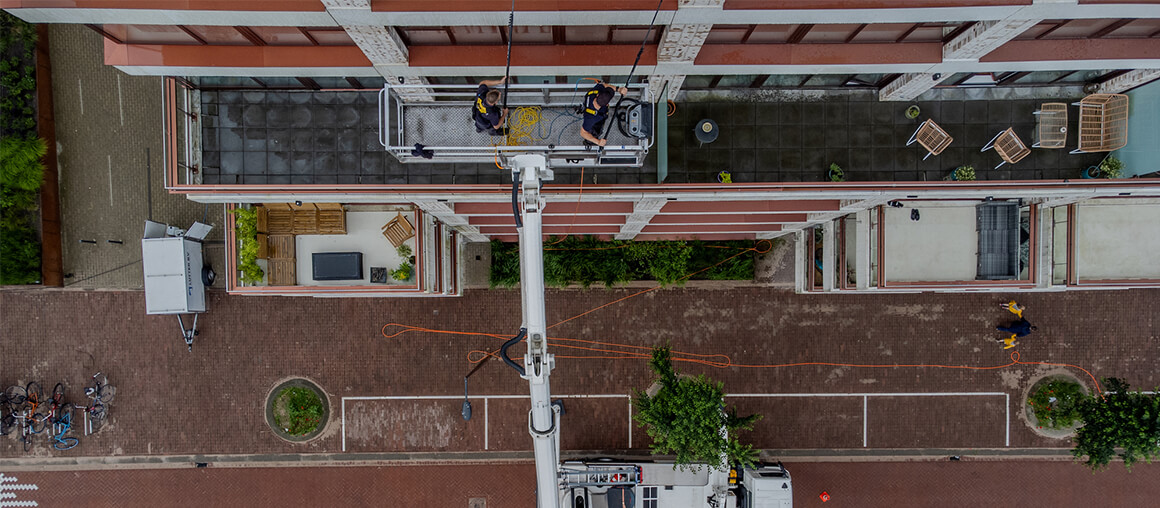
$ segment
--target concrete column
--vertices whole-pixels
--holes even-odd
[[[982,57],[1006,43],[1041,21],[1042,19],[1009,19],[994,21],[981,21],[943,46],[943,62],[976,62]],[[880,91],[880,101],[904,101],[913,100],[923,93],[950,77],[950,73],[908,73],[893,81]]]
[[[1133,88],[1137,87],[1155,80],[1160,79],[1160,69],[1136,69],[1100,84],[1098,91],[1100,93],[1122,93]]]
[[[453,228],[459,232],[464,241],[471,242],[485,242],[489,240],[486,236],[481,234],[477,227],[470,225],[468,219],[462,215],[456,214],[451,206],[446,201],[432,200],[418,200],[413,203],[426,213],[439,220],[448,227]]]
[[[660,94],[666,83],[668,84],[668,96],[662,99],[675,99],[685,78],[684,74],[664,71],[665,67],[679,65],[693,65],[696,57],[704,44],[713,25],[701,23],[687,23],[675,22],[665,27],[657,52],[657,67],[649,78],[651,96],[661,99]],[[706,9],[721,10],[724,0],[679,0],[678,5],[679,18],[688,18],[688,12]]]
[[[868,290],[870,287],[870,282],[871,250],[870,246],[871,224],[871,214],[870,210],[862,210],[856,213],[856,227],[855,236],[856,254],[855,267],[856,289],[861,290]]]
[[[401,77],[403,84],[429,84],[425,77],[408,71],[409,54],[393,27],[366,24],[366,20],[372,18],[369,0],[322,0],[328,12],[346,32],[371,62],[376,70],[390,84],[398,84]],[[400,90],[400,96],[406,100],[433,100],[430,89]]]
[[[823,291],[829,292],[835,290],[835,274],[841,272],[836,265],[838,257],[835,243],[837,237],[835,229],[835,222],[831,220],[822,224],[823,249],[822,260],[823,265],[822,270],[822,285]]]
[[[648,198],[637,201],[634,205],[633,213],[627,217],[626,222],[621,228],[619,233],[615,235],[615,239],[622,240],[631,240],[643,230],[643,228],[649,224],[654,216],[658,214],[668,200],[653,198]]]

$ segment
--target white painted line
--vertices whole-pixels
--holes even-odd
[[[632,433],[633,429],[632,406],[632,399],[630,396],[628,406],[628,448],[632,450]]]
[[[345,407],[346,397],[341,397],[341,423],[342,443],[342,447],[341,449],[344,453],[346,450],[346,444],[345,421]]]
[[[115,207],[113,196],[113,178],[111,164],[111,154],[107,156],[108,166],[109,195],[110,203],[110,207]]]
[[[867,447],[868,435],[868,397],[863,395],[863,447]]]
[[[489,429],[488,425],[489,419],[489,407],[488,400],[486,397],[484,400],[485,413],[484,422],[485,429],[484,430],[484,445],[485,450],[489,450]]]
[[[343,397],[343,400],[439,400],[462,399],[462,397],[457,395],[432,395],[428,396],[351,396]],[[630,398],[630,395],[620,394],[577,394],[575,395],[553,395],[554,398],[572,398],[576,399],[597,398]],[[471,398],[498,399],[529,399],[531,395],[476,395]]]
[[[120,73],[116,74],[117,82],[118,96],[120,119],[120,123],[123,127],[124,123],[124,115],[123,98],[121,82]]]
[[[78,77],[78,97],[81,115],[83,116],[84,112],[83,99],[83,93],[82,80]]]
[[[929,396],[996,396],[1007,395],[1006,392],[924,392],[902,393],[886,393],[866,392],[864,393],[772,393],[726,394],[725,397],[751,398],[760,397],[856,397],[860,396],[867,397],[906,397]]]
[[[1006,429],[1005,446],[1010,447],[1010,425],[1011,421],[1010,408],[1010,396],[1011,395],[1007,394],[1005,408],[1006,406]]]

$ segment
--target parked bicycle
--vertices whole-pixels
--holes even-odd
[[[91,377],[92,386],[85,388],[85,395],[107,405],[114,398],[116,389],[107,383],[107,378],[100,371]]]
[[[83,412],[87,415],[85,433],[86,435],[94,433],[102,427],[107,417],[107,410],[106,406],[96,399],[91,399],[89,403],[86,407],[82,408]]]
[[[27,393],[24,387],[13,385],[6,389],[3,394],[3,399],[15,406],[17,406],[24,403],[27,398]]]
[[[61,383],[57,383],[54,387],[51,396],[45,403],[47,409],[45,413],[49,422],[55,421],[58,411],[64,403],[64,385]]]
[[[8,400],[6,399],[0,402],[0,435],[8,435],[17,425],[17,421],[18,413],[15,406]]]
[[[69,402],[61,406],[59,416],[54,419],[50,433],[50,437],[52,441],[53,447],[59,450],[67,450],[79,445],[79,439],[72,437],[66,437],[72,426],[72,414],[75,406]]]

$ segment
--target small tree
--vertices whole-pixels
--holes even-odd
[[[1072,453],[1078,460],[1087,457],[1083,464],[1094,470],[1103,469],[1115,454],[1117,448],[1122,450],[1120,454],[1126,468],[1130,469],[1134,462],[1142,459],[1150,463],[1160,452],[1160,399],[1154,394],[1148,395],[1138,392],[1129,392],[1129,384],[1113,377],[1103,381],[1108,392],[1104,397],[1094,396],[1086,398],[1078,404],[1078,410],[1085,425],[1077,430],[1076,445]]]
[[[752,430],[752,426],[761,416],[738,417],[734,408],[725,408],[723,383],[711,381],[703,375],[695,377],[681,377],[673,368],[670,349],[666,346],[653,349],[650,367],[659,377],[660,389],[653,397],[637,389],[634,401],[637,411],[634,418],[653,440],[652,450],[653,454],[672,454],[676,456],[675,462],[683,468],[699,469],[703,465],[719,468],[732,464],[740,466],[752,466],[756,452],[751,445],[742,445],[735,435],[740,429]]]

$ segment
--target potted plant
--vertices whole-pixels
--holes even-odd
[[[835,163],[832,163],[827,171],[827,177],[830,181],[835,182],[841,182],[845,180],[844,172],[840,166]]]
[[[905,118],[912,120],[917,119],[921,113],[921,111],[918,105],[910,105],[905,111]]]
[[[1098,166],[1100,176],[1108,179],[1121,178],[1123,173],[1124,165],[1122,161],[1115,157],[1108,155]]]
[[[413,266],[408,262],[403,262],[399,267],[389,273],[393,279],[400,281],[409,281],[413,275]]]
[[[971,181],[976,180],[976,175],[973,166],[967,165],[960,166],[953,170],[950,176],[950,180],[961,181]]]

